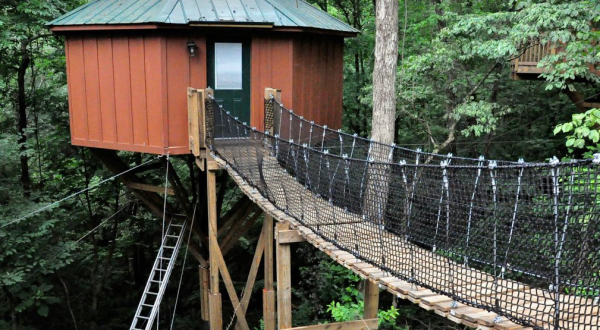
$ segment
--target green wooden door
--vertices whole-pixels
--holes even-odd
[[[226,41],[212,41],[208,43],[207,55],[208,75],[208,85],[214,89],[214,96],[217,101],[223,108],[241,121],[250,125],[250,46],[248,41],[234,41],[228,40]]]

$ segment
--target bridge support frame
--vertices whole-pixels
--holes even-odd
[[[217,253],[220,253],[217,238],[217,218],[216,195],[216,175],[215,171],[207,171],[207,190],[208,212],[209,252],[209,262],[210,284],[209,302],[210,328],[212,330],[222,330],[222,308],[221,295],[219,291],[219,267]]]
[[[275,303],[274,276],[273,242],[274,238],[273,218],[271,215],[265,214],[263,225],[264,247],[264,279],[263,302],[263,317],[265,330],[276,330]]]
[[[291,255],[291,244],[306,241],[303,236],[287,222],[278,222],[274,227],[274,220],[271,215],[265,214],[263,225],[244,292],[240,300],[236,293],[222,255],[231,247],[230,241],[234,242],[247,231],[239,229],[251,226],[258,213],[242,227],[243,218],[238,223],[233,223],[234,219],[224,221],[222,230],[229,229],[229,233],[219,245],[218,237],[220,233],[217,223],[216,171],[220,169],[216,161],[211,158],[203,144],[204,120],[203,116],[196,116],[196,112],[204,112],[204,103],[200,101],[212,92],[211,90],[198,90],[190,89],[188,94],[190,121],[190,149],[195,156],[198,167],[206,173],[207,177],[209,267],[200,269],[202,317],[209,320],[211,330],[223,330],[222,309],[222,298],[218,287],[222,278],[238,320],[235,326],[236,330],[249,330],[245,316],[246,312],[261,260],[264,256],[263,318],[265,330],[287,329],[298,330],[375,330],[378,326],[377,314],[378,310],[379,286],[375,283],[365,279],[365,307],[363,320],[297,327],[292,327]],[[265,98],[275,97],[280,103],[280,91],[275,89],[266,89]],[[245,218],[251,211],[239,209],[231,217]],[[241,232],[233,238],[228,237],[232,232]],[[274,280],[275,275],[277,282],[277,292],[275,291]],[[273,132],[278,129],[277,125],[272,125]]]

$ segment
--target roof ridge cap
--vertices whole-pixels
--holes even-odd
[[[166,0],[165,3],[160,10],[157,10],[157,14],[153,15],[152,20],[156,22],[162,22],[167,20],[174,10],[176,6],[180,1],[181,0]],[[167,12],[168,9],[168,14]]]
[[[275,10],[277,14],[278,11],[280,13],[291,21],[299,26],[308,26],[303,21],[296,16],[291,13],[287,10],[283,11],[282,10],[281,8],[276,6],[272,3],[271,4],[271,0],[263,0],[271,5]],[[289,16],[291,15],[292,17]]]
[[[328,13],[328,12],[316,7],[312,4],[305,0],[295,0],[301,2],[302,2],[309,6],[313,9],[319,12],[323,13],[339,22],[347,26],[353,30],[359,33],[363,32],[356,28],[336,17]]]

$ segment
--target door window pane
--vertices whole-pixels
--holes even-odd
[[[215,89],[242,90],[242,43],[215,43]]]

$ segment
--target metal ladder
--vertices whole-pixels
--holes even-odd
[[[142,296],[129,330],[150,330],[154,322],[159,310],[161,301],[165,291],[180,248],[182,243],[186,225],[185,222],[181,225],[171,222],[167,228],[160,247]]]

